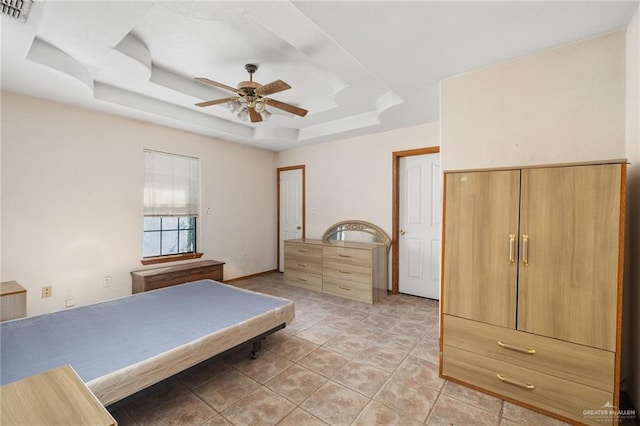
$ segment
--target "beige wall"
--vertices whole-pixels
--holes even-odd
[[[64,298],[73,297],[78,305],[131,294],[130,270],[141,269],[142,234],[143,148],[200,157],[202,174],[199,249],[206,257],[225,261],[225,279],[276,269],[276,238],[274,226],[276,219],[275,153],[160,126],[9,93],[2,92],[2,218],[1,239],[3,248],[1,262],[1,280],[18,280],[28,291],[28,315],[64,309]],[[40,298],[40,288],[45,285],[53,285],[53,298]],[[103,276],[113,276],[111,288],[103,288]]]
[[[627,372],[629,383],[625,386],[635,404],[636,410],[640,409],[640,80],[640,10],[638,10],[627,29],[626,46],[626,64],[627,68],[626,77],[627,90],[626,117],[626,154],[629,161],[627,179],[628,190],[627,229],[625,300],[624,323],[625,348],[623,362],[623,373]]]
[[[304,164],[306,168],[306,238],[319,238],[329,226],[339,221],[353,219],[369,221],[381,227],[390,235],[392,226],[392,152],[417,148],[439,146],[439,127],[438,122],[424,125],[316,145],[280,152],[277,157],[278,167],[283,167]]]
[[[441,102],[442,166],[444,170],[528,165],[625,158],[625,32],[619,31],[607,35],[540,52],[443,80],[441,84]]]

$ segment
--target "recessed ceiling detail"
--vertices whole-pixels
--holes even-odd
[[[638,1],[456,2],[339,1],[187,1],[155,0],[117,2],[104,0],[86,1],[50,1],[33,2],[26,24],[1,15],[2,89],[160,124],[277,151],[310,144],[422,124],[439,120],[439,80],[501,61],[626,27],[638,8]],[[278,92],[277,100],[309,110],[304,118],[273,109],[271,119],[259,123],[243,122],[220,105],[201,109],[193,104],[230,95],[225,90],[194,81],[194,77],[204,77],[236,88],[245,63],[259,65],[255,80],[263,84],[281,79],[294,89]]]

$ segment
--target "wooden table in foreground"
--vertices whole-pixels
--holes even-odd
[[[66,365],[61,367],[0,387],[0,422],[3,426],[16,425],[97,425],[114,426],[118,424],[70,366]]]

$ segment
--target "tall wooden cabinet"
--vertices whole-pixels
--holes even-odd
[[[500,396],[572,421],[588,424],[614,424],[615,416],[602,415],[618,404],[619,381],[622,262],[626,163],[615,163],[488,171],[445,173],[445,205],[444,222],[441,373],[443,377],[489,391]]]

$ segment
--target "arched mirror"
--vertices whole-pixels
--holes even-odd
[[[337,223],[329,227],[322,236],[322,240],[330,243],[343,241],[369,243],[377,243],[384,244],[389,250],[391,243],[391,238],[379,227],[369,222],[357,220],[345,220]]]

